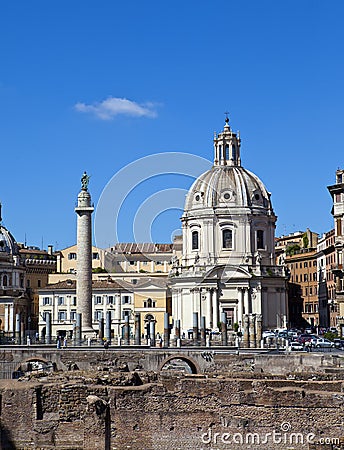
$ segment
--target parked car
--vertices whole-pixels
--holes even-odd
[[[336,348],[340,348],[343,349],[344,347],[344,341],[343,339],[335,338],[333,341],[334,345]]]
[[[263,331],[262,336],[264,338],[273,338],[275,337],[275,333],[274,332],[270,330],[265,330],[267,331]]]
[[[298,336],[298,342],[301,344],[305,344],[305,342],[311,341],[313,336],[314,337],[316,336],[307,333],[303,333]]]
[[[334,348],[335,346],[334,342],[324,338],[312,338],[312,345],[317,348]]]
[[[290,350],[293,351],[304,351],[304,349],[303,345],[296,341],[294,342],[292,342],[290,346]]]
[[[294,340],[298,337],[298,335],[297,331],[291,330],[289,330],[287,334],[288,334],[288,338],[290,338]]]

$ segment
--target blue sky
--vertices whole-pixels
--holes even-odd
[[[213,160],[212,133],[223,129],[224,111],[229,110],[232,128],[242,133],[242,165],[257,174],[272,193],[272,200],[278,219],[277,235],[308,228],[321,233],[332,228],[331,201],[326,186],[334,182],[336,168],[343,167],[344,71],[343,49],[344,39],[344,1],[297,0],[185,1],[164,2],[160,0],[130,2],[65,0],[14,0],[0,4],[0,144],[1,152],[0,199],[3,205],[3,222],[12,232],[17,240],[44,247],[50,244],[62,248],[76,241],[76,221],[74,207],[84,169],[91,175],[90,188],[95,205],[106,185],[119,170],[140,158],[157,153],[184,152]],[[119,240],[133,240],[132,227],[136,210],[146,198],[166,188],[188,189],[192,180],[184,174],[182,163],[179,174],[155,176],[135,188],[125,199],[117,225]],[[150,221],[152,240],[159,242],[169,241],[172,231],[179,227],[180,210],[166,206],[166,211]]]

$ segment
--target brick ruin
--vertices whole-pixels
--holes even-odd
[[[67,365],[69,370],[50,372],[44,370],[27,372],[18,380],[0,380],[1,449],[136,450],[184,450],[287,449],[344,449],[343,407],[344,403],[344,359],[329,355],[302,355],[303,360],[296,356],[248,355],[215,355],[213,364],[204,374],[190,374],[175,370],[164,370],[159,373],[140,369],[130,370],[130,361],[125,362],[125,356],[114,360],[109,351],[109,356],[87,370],[82,370],[73,362]]]

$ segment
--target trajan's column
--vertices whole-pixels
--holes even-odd
[[[82,335],[94,335],[94,331],[92,327],[92,218],[91,218],[94,208],[91,202],[91,196],[88,190],[89,177],[85,171],[81,179],[82,187],[78,197],[78,202],[75,211],[77,214],[77,280],[76,284],[77,306],[77,310],[82,316]]]

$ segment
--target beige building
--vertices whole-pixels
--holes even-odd
[[[77,307],[76,284],[76,280],[68,279],[47,286],[39,291],[39,303],[40,311],[39,332],[41,337],[44,338],[46,331],[46,319],[47,313],[51,313],[51,325],[52,337],[65,336],[71,338],[76,321]],[[115,338],[121,335],[121,330],[126,314],[131,318],[131,325],[133,325],[133,294],[110,277],[105,280],[92,280],[92,327],[95,331],[94,338],[99,330],[99,320],[105,319],[107,311],[111,311],[112,319],[112,333]]]
[[[136,273],[145,273],[149,274],[154,273],[162,273],[166,274],[170,271],[171,259],[173,255],[173,244],[137,243],[119,243],[107,249],[106,253],[105,266],[106,270],[111,273],[121,273],[125,272]]]
[[[332,271],[332,268],[335,262],[336,255],[335,254],[335,230],[333,229],[321,236],[318,241],[317,250],[318,289],[319,307],[319,318],[321,326],[332,327],[336,327],[338,313],[339,311],[338,305],[335,294],[335,277]]]
[[[317,266],[317,248],[303,248],[291,254],[287,252],[285,259],[285,264],[289,270],[291,283],[299,285],[301,290],[301,294],[303,301],[303,308],[302,317],[307,321],[309,325],[315,327],[319,325],[318,285]]]
[[[134,312],[140,313],[141,323],[141,334],[147,338],[147,322],[155,321],[156,332],[162,334],[164,330],[164,312],[171,311],[171,300],[167,284],[167,277],[163,273],[152,276],[145,274],[93,274],[92,291],[92,315],[93,321],[92,326],[95,331],[94,336],[99,332],[99,319],[105,319],[107,311],[111,311],[111,328],[112,336],[116,342],[119,337],[123,337],[123,331],[125,316],[129,316],[131,338],[134,334]],[[76,321],[77,303],[75,274],[52,274],[49,279],[56,280],[39,291],[39,308],[40,312],[39,329],[40,336],[44,338],[46,331],[46,314],[50,311],[52,320],[52,337],[63,336],[71,337]]]
[[[48,251],[39,249],[38,247],[29,246],[25,246],[22,244],[18,244],[20,248],[19,251],[20,257],[25,267],[26,277],[26,292],[30,300],[30,304],[28,312],[28,321],[27,328],[32,332],[29,334],[34,335],[36,330],[38,330],[39,299],[38,290],[44,287],[48,284],[48,280],[49,274],[56,272],[56,256],[54,255],[52,246],[48,246]]]
[[[57,265],[56,271],[60,273],[76,273],[77,269],[77,260],[78,256],[77,245],[73,245],[57,252],[56,251]],[[94,246],[92,246],[92,270],[99,270],[104,269],[105,265],[105,261],[108,253],[104,250]]]
[[[314,232],[307,228],[306,231],[299,231],[292,233],[288,235],[283,235],[275,239],[275,249],[276,261],[278,265],[283,265],[285,260],[286,254],[293,253],[304,248],[316,248],[318,241],[318,234]]]
[[[142,277],[141,279],[133,279],[130,283],[126,283],[127,288],[134,293],[134,313],[140,313],[141,325],[141,334],[148,338],[149,330],[147,326],[149,322],[154,321],[156,325],[155,326],[156,332],[163,336],[164,328],[164,313],[168,311],[171,315],[171,297],[170,292],[167,286],[167,278]]]
[[[335,232],[335,240],[334,244],[335,250],[335,261],[332,266],[332,272],[335,278],[335,297],[339,307],[339,314],[337,318],[337,326],[341,332],[341,335],[344,335],[344,274],[343,263],[344,241],[344,169],[340,169],[336,171],[336,184],[327,187],[332,197],[333,205],[332,213],[334,218]]]

